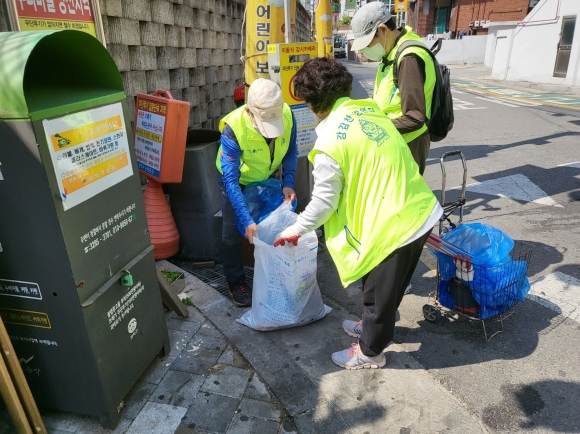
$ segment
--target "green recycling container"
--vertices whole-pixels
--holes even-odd
[[[66,30],[62,31],[0,33],[0,286],[0,312],[38,406],[96,416],[105,426],[115,426],[126,395],[158,353],[168,350],[168,338],[138,175],[131,125],[120,75],[110,55],[100,42],[84,32]]]

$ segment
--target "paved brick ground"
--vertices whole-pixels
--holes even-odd
[[[285,434],[297,431],[278,402],[242,356],[230,347],[227,341],[211,323],[195,308],[189,306],[190,316],[182,320],[170,311],[166,314],[172,351],[165,360],[156,359],[127,397],[120,424],[115,431],[104,429],[92,418],[61,412],[43,411],[42,415],[49,432],[53,434],[99,434],[103,433],[128,434],[183,434],[206,433],[249,434],[253,433],[268,434]],[[10,422],[5,410],[0,416],[0,434],[16,432],[5,424]]]

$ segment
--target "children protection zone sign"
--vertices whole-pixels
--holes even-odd
[[[59,118],[42,121],[46,136],[65,211],[87,200],[127,178],[133,174],[121,103],[111,105],[76,113]]]
[[[296,119],[297,133],[297,144],[299,152],[299,157],[307,156],[314,146],[316,139],[316,134],[315,129],[318,123],[316,116],[310,111],[304,101],[295,95],[294,86],[294,79],[297,72],[309,59],[316,57],[316,52],[317,48],[316,43],[297,43],[293,44],[281,44],[279,56],[280,64],[280,81],[284,99],[291,109]],[[276,53],[277,48],[276,45],[269,45],[268,48],[269,53]]]

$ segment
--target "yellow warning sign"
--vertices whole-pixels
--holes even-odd
[[[287,104],[291,106],[294,104],[302,104],[305,102],[294,95],[294,77],[298,70],[303,66],[305,62],[317,56],[317,47],[315,42],[310,43],[279,44],[280,50],[280,81],[284,99]]]
[[[396,0],[395,9],[395,13],[403,13],[407,12],[408,6],[408,0]]]
[[[307,42],[305,43],[297,43],[269,45],[268,51],[270,52],[269,59],[274,65],[279,66],[279,78],[274,79],[279,82],[283,94],[284,100],[290,107],[294,115],[296,121],[297,131],[296,139],[299,151],[299,157],[306,156],[313,147],[316,139],[315,128],[318,123],[317,118],[312,114],[303,100],[296,96],[294,88],[294,81],[297,71],[310,59],[317,57],[317,42]],[[274,48],[272,51],[270,47]]]

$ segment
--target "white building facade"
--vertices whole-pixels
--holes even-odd
[[[573,86],[580,86],[580,26],[577,22],[580,11],[580,0],[540,0],[530,14],[520,23],[515,23],[514,28],[499,29],[488,37],[486,64],[492,67],[492,78],[511,81],[522,81]]]

